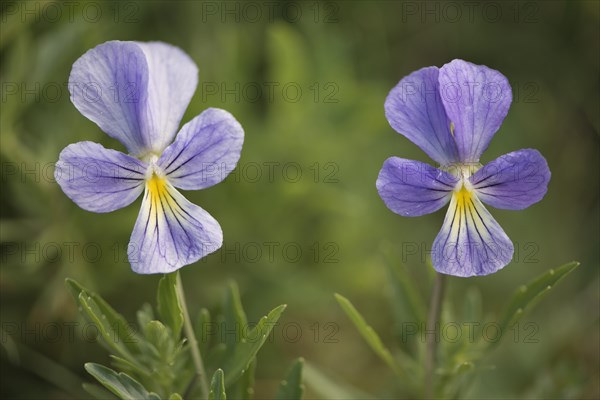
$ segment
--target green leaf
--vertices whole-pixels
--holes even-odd
[[[74,280],[67,278],[65,282],[67,286],[78,302],[84,315],[91,321],[97,325],[107,345],[112,349],[129,358],[133,358],[139,351],[138,343],[140,339],[139,337],[122,315],[118,313],[98,295],[89,291]]]
[[[276,400],[301,400],[304,389],[302,382],[302,373],[304,361],[303,358],[298,358],[293,364],[284,380],[280,384],[279,389],[276,396]]]
[[[183,400],[182,396],[181,395],[177,393],[174,393],[169,396],[169,400]]]
[[[108,304],[104,303],[104,306],[99,305],[95,298],[83,290],[79,295],[79,301],[82,311],[87,318],[97,326],[105,345],[111,350],[132,362],[135,362],[135,355],[138,351],[137,345],[139,338],[120,315],[110,308],[106,314]]]
[[[375,396],[364,392],[348,384],[339,382],[333,379],[308,362],[305,362],[303,370],[303,374],[307,385],[310,386],[315,393],[317,398],[332,399],[356,400],[373,399],[377,397]]]
[[[153,345],[154,349],[156,349],[158,358],[162,360],[170,360],[174,352],[176,343],[170,335],[169,329],[159,321],[155,320],[149,322],[144,328],[145,336],[148,343]]]
[[[87,372],[105,387],[121,399],[132,400],[146,399],[147,400],[160,400],[159,396],[154,393],[148,391],[137,381],[126,374],[122,373],[118,373],[111,369],[99,364],[93,363],[86,363],[84,366]]]
[[[211,400],[226,400],[225,383],[224,375],[223,370],[219,369],[214,373],[211,381],[209,394],[208,399]]]
[[[378,335],[371,326],[369,326],[365,320],[348,299],[339,294],[335,294],[335,297],[341,307],[356,327],[363,338],[377,355],[399,376],[403,377],[407,374],[402,367],[395,361],[390,352],[385,346]]]
[[[500,326],[501,326],[501,333],[514,324],[525,312],[529,308],[530,308],[538,301],[548,293],[551,288],[581,264],[574,261],[563,265],[555,269],[551,269],[547,272],[538,277],[528,284],[520,287],[513,296],[506,310]]]
[[[225,379],[225,383],[226,387],[237,381],[242,374],[246,371],[256,355],[267,339],[271,331],[276,324],[287,305],[280,305],[274,309],[266,316],[262,317],[256,326],[252,329],[243,329],[241,339],[235,346],[235,350],[232,356],[227,359],[224,370],[226,372]],[[248,335],[242,335],[245,331]]]
[[[170,328],[174,339],[176,340],[180,337],[183,324],[183,312],[177,295],[176,284],[176,273],[164,275],[159,282],[157,294],[157,307],[158,313],[163,323]]]

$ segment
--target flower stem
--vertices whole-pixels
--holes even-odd
[[[184,398],[188,398],[191,391],[197,381],[199,382],[202,399],[208,399],[209,393],[207,379],[202,359],[192,324],[187,307],[181,277],[179,271],[176,272],[176,289],[183,315],[184,323],[184,330],[189,346],[196,372],[194,378],[190,383],[186,391]]]
[[[424,399],[432,399],[434,394],[434,376],[436,365],[436,345],[438,341],[437,334],[432,335],[426,335],[426,344],[425,363],[424,367],[425,371],[424,390]],[[445,275],[436,272],[436,276],[431,296],[427,321],[427,329],[429,330],[434,329],[437,333],[445,287]]]

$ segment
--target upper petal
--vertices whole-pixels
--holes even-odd
[[[385,101],[385,114],[391,126],[418,146],[434,160],[443,165],[458,161],[458,155],[455,143],[450,131],[450,122],[447,116],[440,96],[438,75],[439,71],[437,67],[427,67],[412,73],[401,80],[390,92]]]
[[[525,208],[541,200],[547,192],[547,186],[551,176],[546,160],[536,149],[524,149],[506,154],[487,164],[469,178],[479,198],[484,202],[496,208],[517,210]]]
[[[434,241],[432,249],[432,262],[435,269],[440,273],[462,277],[479,276],[491,274],[506,266],[512,259],[514,248],[512,243],[500,226],[489,213],[474,192],[468,191],[464,189],[454,192],[442,228]]]
[[[209,108],[183,126],[176,139],[163,153],[158,163],[174,186],[187,190],[194,190],[206,188],[222,181],[235,167],[240,157],[244,138],[244,131],[238,121],[227,111],[219,109]]]
[[[198,69],[195,63],[187,54],[177,47],[161,42],[152,42],[146,43],[136,42],[142,49],[146,57],[149,71],[148,102],[146,107],[147,115],[143,120],[143,130],[148,138],[152,151],[159,153],[171,143],[178,129],[182,118],[196,89],[198,81]]]
[[[142,192],[146,168],[146,164],[139,160],[115,150],[106,149],[99,144],[91,142],[79,142],[68,146],[61,152],[55,170],[55,178],[65,194],[83,209],[94,212],[108,212],[116,210],[131,204]]]
[[[132,233],[128,250],[128,256],[134,272],[142,274],[163,273],[169,273],[194,262],[220,248],[222,244],[223,236],[220,225],[209,213],[185,199],[166,179],[155,176],[148,180],[141,209]]]
[[[441,98],[448,117],[454,126],[453,132],[458,149],[459,162],[478,162],[481,155],[498,129],[507,114],[512,98],[512,90],[506,77],[497,71],[481,65],[477,65],[461,60],[454,60],[440,68],[439,78]]]
[[[376,184],[379,194],[389,209],[398,214],[405,216],[418,216],[434,212],[442,207],[447,203],[454,188],[459,180],[448,172],[442,171],[427,164],[418,161],[402,159],[397,157],[391,157],[385,161],[377,180]]]
[[[197,84],[197,68],[191,59],[176,47],[162,43],[148,43],[109,41],[89,50],[74,63],[69,79],[69,87],[72,102],[81,113],[96,124],[110,136],[122,142],[131,153],[139,157],[149,152],[159,153],[170,143]]]

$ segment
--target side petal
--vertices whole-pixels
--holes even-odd
[[[454,60],[440,68],[439,78],[441,98],[448,117],[454,126],[453,132],[458,149],[459,162],[478,162],[480,157],[497,131],[508,112],[512,99],[512,90],[506,77],[497,71],[481,65],[477,65],[461,60]]]
[[[448,172],[442,171],[427,164],[418,161],[402,159],[397,157],[391,157],[385,161],[377,179],[376,186],[380,196],[390,210],[403,216],[419,216],[431,213],[438,210],[447,203],[454,188],[459,180]]]
[[[55,179],[67,196],[83,209],[100,213],[113,211],[124,207],[132,203],[143,192],[145,172],[147,167],[145,163],[132,157],[117,151],[105,148],[99,144],[91,142],[79,142],[68,146],[61,152],[55,170]]]
[[[141,209],[132,233],[128,250],[128,257],[134,272],[142,274],[169,273],[194,262],[219,249],[222,244],[223,235],[220,225],[209,213],[185,199],[166,179],[155,176],[148,180]]]
[[[82,114],[95,123],[110,136],[122,142],[131,154],[142,156],[149,152],[160,153],[172,140],[185,110],[197,85],[197,67],[185,53],[176,47],[162,43],[149,43],[109,41],[89,50],[74,63],[69,79],[69,87],[72,102]]]
[[[418,146],[435,161],[443,165],[447,165],[458,161],[458,153],[450,129],[450,121],[447,116],[440,96],[438,75],[439,71],[437,67],[426,67],[412,73],[401,80],[390,92],[385,101],[385,114],[391,126]]]
[[[500,209],[520,210],[526,208],[542,199],[546,193],[551,174],[545,158],[536,150],[532,149],[524,149],[506,154],[487,164],[469,178],[479,197],[483,202]]]
[[[514,250],[513,244],[500,226],[490,214],[474,193],[463,189],[453,195],[441,230],[434,241],[432,251],[432,262],[435,269],[440,273],[462,277],[479,276],[487,275],[496,272],[505,266],[511,261]]]
[[[174,186],[186,190],[194,190],[206,188],[222,181],[235,167],[240,157],[244,136],[243,128],[231,114],[224,110],[209,108],[182,127],[174,143],[166,148],[158,162],[158,166],[162,169]]]

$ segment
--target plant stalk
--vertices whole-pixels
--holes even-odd
[[[445,275],[436,272],[436,275],[430,301],[428,317],[426,326],[428,330],[434,329],[435,333],[426,335],[426,350],[424,364],[425,375],[424,384],[424,399],[432,399],[435,392],[434,389],[435,380],[434,378],[436,366],[436,351],[438,339],[438,331],[445,286]]]
[[[209,393],[207,378],[202,357],[200,352],[190,316],[187,307],[181,277],[178,270],[176,273],[176,289],[183,315],[184,323],[184,329],[185,335],[188,341],[190,350],[196,373],[193,380],[190,383],[183,398],[188,398],[196,382],[199,382],[202,399],[208,399]]]

